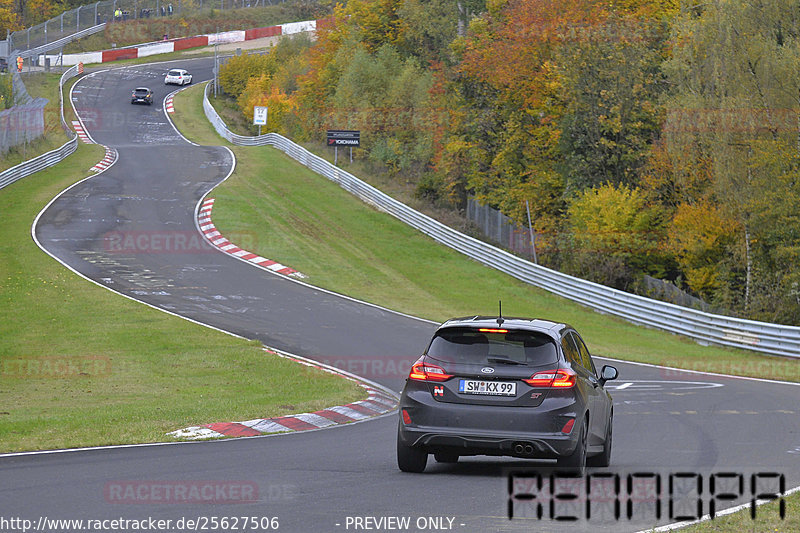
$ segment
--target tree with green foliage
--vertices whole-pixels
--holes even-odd
[[[637,184],[639,172],[646,161],[652,142],[658,137],[662,122],[659,98],[664,86],[660,66],[662,59],[660,50],[665,34],[659,25],[613,15],[601,24],[574,29],[574,38],[567,41],[559,50],[559,64],[563,65],[566,108],[562,120],[561,150],[564,158],[563,174],[568,185],[574,192],[609,182],[619,184]]]
[[[595,188],[585,190],[570,202],[568,209],[571,239],[575,249],[572,258],[574,271],[584,278],[620,288],[624,288],[641,273],[658,274],[664,262],[662,248],[664,238],[662,216],[659,208],[649,204],[646,193],[640,189],[608,183]]]
[[[0,36],[1,34],[4,40],[6,33],[16,31],[22,29],[22,24],[20,14],[15,8],[15,2],[12,0],[0,0]]]
[[[716,303],[749,317],[780,320],[797,320],[800,310],[797,300],[798,266],[793,260],[800,243],[800,221],[794,214],[800,199],[795,183],[800,161],[800,126],[797,109],[800,103],[800,5],[786,0],[765,0],[757,3],[718,0],[685,13],[676,20],[673,56],[666,66],[674,91],[667,104],[669,109],[664,135],[677,168],[694,168],[683,161],[710,160],[711,179],[704,197],[736,222],[736,239],[728,246],[723,260],[717,267],[713,297]],[[679,182],[688,176],[677,174]]]
[[[256,78],[262,75],[272,76],[277,68],[276,59],[270,54],[250,54],[246,52],[239,56],[233,56],[224,64],[220,68],[218,77],[220,86],[224,92],[234,98],[238,98],[244,91],[250,78]]]

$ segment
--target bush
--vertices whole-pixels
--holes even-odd
[[[263,54],[265,55],[243,53],[243,55],[233,57],[220,68],[219,77],[220,85],[224,92],[233,98],[238,99],[244,91],[250,78],[258,78],[265,74],[270,79],[275,69],[275,62],[271,54]]]
[[[14,97],[13,96],[12,75],[8,73],[0,74],[0,110],[7,109],[13,106]]]

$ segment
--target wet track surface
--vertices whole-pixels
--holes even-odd
[[[601,482],[612,491],[601,498],[595,485],[592,520],[566,523],[536,518],[536,502],[543,502],[543,517],[551,516],[545,475],[542,489],[520,482],[515,491],[537,494],[534,500],[518,498],[512,505],[513,514],[530,518],[509,520],[509,471],[541,464],[511,459],[466,458],[456,465],[435,464],[432,457],[424,475],[399,473],[394,460],[396,416],[333,429],[273,437],[0,458],[0,515],[26,517],[163,519],[176,520],[226,516],[279,517],[279,531],[354,531],[359,530],[402,531],[633,531],[674,521],[669,516],[695,516],[699,499],[704,515],[711,508],[710,474],[719,474],[715,489],[738,493],[739,475],[743,481],[742,502],[749,500],[752,473],[783,473],[787,488],[800,485],[800,387],[672,371],[615,361],[621,379],[610,384],[616,409],[612,468],[588,472],[620,474],[621,517],[614,518],[614,478]],[[34,232],[42,246],[73,269],[111,289],[176,314],[307,357],[364,364],[366,376],[399,392],[406,374],[391,362],[412,359],[423,350],[435,325],[347,299],[262,270],[214,250],[199,249],[188,243],[199,237],[194,214],[200,199],[231,172],[232,157],[224,147],[199,147],[186,142],[169,123],[160,103],[172,89],[163,86],[163,74],[171,65],[189,69],[196,81],[210,78],[210,59],[108,70],[85,77],[76,86],[73,99],[89,133],[98,142],[118,149],[119,161],[107,171],[66,190],[42,215]],[[172,486],[194,481],[228,482],[255,489],[255,497],[245,503],[189,503],[152,499],[131,504],[117,488]],[[141,84],[155,89],[153,107],[130,105],[130,89]],[[576,507],[562,499],[555,514],[585,514],[585,500]],[[114,247],[121,235],[140,240],[140,246]],[[761,493],[777,486],[764,475],[758,479]],[[690,492],[698,474],[704,477],[702,495]],[[676,488],[671,512],[669,504],[670,473]],[[626,516],[626,501],[632,500],[632,519]],[[626,496],[628,474],[634,489]],[[716,508],[732,505],[720,499]]]

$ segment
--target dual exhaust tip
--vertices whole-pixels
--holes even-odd
[[[533,455],[535,449],[533,445],[529,443],[518,442],[513,445],[513,450],[516,455],[527,456]]]

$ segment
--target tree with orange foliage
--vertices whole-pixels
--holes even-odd
[[[286,135],[286,122],[293,114],[295,107],[293,100],[284,93],[275,85],[267,74],[263,74],[258,77],[251,77],[237,102],[244,115],[252,120],[255,106],[266,106],[268,110],[267,124],[264,129],[265,132],[274,132]]]

